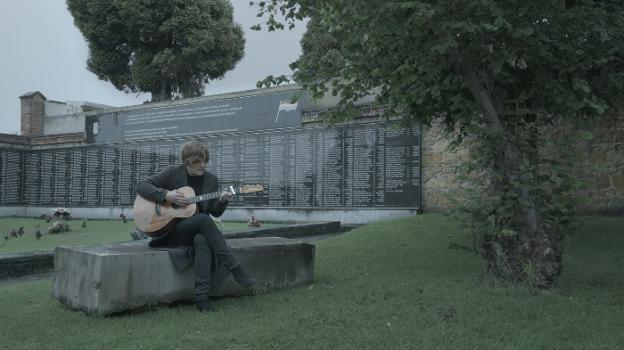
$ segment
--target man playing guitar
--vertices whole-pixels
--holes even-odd
[[[211,269],[215,268],[216,261],[232,272],[234,278],[242,287],[249,287],[256,283],[256,279],[244,270],[237,259],[231,252],[221,232],[215,224],[210,216],[220,217],[226,209],[232,194],[224,190],[219,197],[197,203],[197,212],[190,217],[173,220],[157,237],[153,237],[150,246],[155,247],[164,247],[187,246],[194,248],[195,291],[197,309],[202,312],[213,311],[209,299]],[[185,207],[188,203],[184,194],[176,189],[187,186],[194,189],[195,193],[215,192],[219,190],[218,177],[205,170],[209,157],[208,150],[199,142],[194,140],[184,143],[181,152],[181,165],[168,167],[156,174],[140,182],[137,186],[136,192],[139,196],[157,203],[181,207]]]

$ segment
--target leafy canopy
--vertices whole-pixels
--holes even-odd
[[[101,79],[109,81],[118,89],[128,92],[152,92],[152,100],[161,100],[177,96],[191,97],[203,94],[205,84],[211,80],[220,78],[242,58],[244,50],[244,38],[242,28],[233,22],[233,9],[228,0],[176,0],[166,1],[144,0],[67,0],[67,4],[76,25],[89,43],[90,54],[87,63],[87,68]]]
[[[471,93],[463,72],[474,72],[489,96],[493,99],[502,119],[534,116],[549,118],[554,115],[574,116],[603,113],[611,107],[622,104],[624,85],[624,3],[617,1],[570,1],[512,0],[503,2],[491,0],[469,1],[444,0],[439,1],[305,0],[274,0],[258,2],[260,14],[269,14],[266,24],[270,30],[283,28],[284,24],[275,18],[281,13],[292,26],[298,18],[309,17],[308,30],[302,41],[303,55],[292,64],[294,80],[317,93],[330,89],[343,96],[343,102],[348,103],[372,91],[379,92],[379,101],[392,104],[408,118],[415,116],[425,123],[442,116],[449,125],[463,126],[481,117],[483,111]]]
[[[624,2],[612,0],[511,0],[507,1],[481,0],[376,1],[370,0],[271,0],[258,2],[259,16],[268,15],[265,25],[271,30],[284,28],[283,16],[288,27],[303,17],[309,17],[308,30],[302,41],[303,55],[291,65],[294,80],[318,97],[328,91],[341,96],[341,106],[348,111],[357,100],[369,94],[375,94],[378,101],[407,122],[414,118],[428,125],[434,120],[442,120],[450,130],[458,130],[456,144],[469,134],[475,139],[462,179],[469,182],[466,225],[478,240],[478,249],[497,276],[515,281],[520,280],[549,287],[560,271],[561,251],[557,241],[562,227],[569,226],[577,184],[572,171],[574,157],[565,138],[553,134],[563,127],[583,123],[591,117],[600,117],[611,111],[621,111],[624,97]],[[262,84],[280,83],[285,77],[268,77]],[[341,112],[329,114],[335,119]]]

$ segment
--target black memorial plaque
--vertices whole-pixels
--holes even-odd
[[[93,137],[94,143],[114,143],[147,140],[157,140],[165,138],[175,138],[202,137],[227,133],[266,129],[271,129],[300,126],[301,120],[301,112],[299,107],[289,103],[295,91],[278,92],[278,93],[241,96],[217,100],[207,100],[178,104],[171,104],[158,107],[137,108],[129,110],[102,114],[97,117],[97,129],[87,131],[94,133]]]
[[[231,206],[256,206],[306,208],[317,207],[418,207],[420,198],[420,147],[419,131],[415,128],[395,129],[386,125],[369,123],[344,126],[332,129],[309,128],[213,137],[209,141],[213,154],[209,168],[218,175],[223,186],[262,183],[267,190],[258,196],[241,197],[234,199]]]
[[[41,152],[31,152],[25,153],[24,162],[24,199],[26,203],[41,203],[40,193],[41,175]]]
[[[99,178],[99,194],[98,203],[103,206],[112,206],[116,205],[117,189],[117,183],[118,179],[117,175],[118,169],[118,150],[113,148],[102,148],[100,156],[101,158],[101,164]]]
[[[118,153],[117,182],[118,205],[124,207],[132,206],[135,198],[134,185],[137,181],[136,172],[135,173],[136,156],[137,152],[129,149],[118,149]]]
[[[90,148],[87,148],[85,152],[85,169],[83,195],[84,204],[91,206],[99,204],[100,186],[101,180],[102,162],[101,153],[102,149],[98,147],[94,147]]]
[[[328,129],[321,132],[322,137],[320,147],[320,161],[317,172],[321,180],[320,187],[317,191],[319,199],[318,202],[320,207],[340,207],[344,206],[343,199],[343,189],[345,182],[344,176],[343,151],[344,140],[342,129]]]
[[[210,150],[208,169],[219,177],[221,187],[260,184],[266,188],[263,193],[235,196],[230,207],[325,208],[403,207],[417,209],[420,205],[420,134],[418,127],[396,128],[386,123],[360,123],[327,128],[293,128],[212,135],[200,139]],[[150,176],[170,165],[179,164],[180,141],[161,141],[157,142],[136,142],[112,146],[96,145],[62,149],[26,151],[0,150],[0,204],[7,205],[16,204],[50,206],[80,206],[129,207],[133,204],[137,182]]]
[[[39,151],[39,172],[39,188],[38,186],[39,202],[43,205],[54,205],[53,200],[55,192],[55,172],[54,155],[53,151]]]
[[[0,203],[7,205],[18,205],[23,203],[24,169],[24,156],[28,153],[20,151],[0,149]]]
[[[85,148],[77,148],[70,151],[68,169],[69,178],[68,201],[70,206],[81,206],[86,204],[83,196],[85,184],[85,171],[86,167],[85,160]]]
[[[265,136],[265,141],[268,145],[267,149],[269,153],[264,156],[269,158],[268,164],[269,168],[268,170],[269,178],[266,190],[268,191],[268,206],[282,206],[286,204],[288,195],[287,172],[287,154],[288,140],[284,134],[285,133],[275,133],[277,134]]]
[[[313,181],[315,169],[313,161],[314,157],[314,134],[310,132],[298,132],[294,138],[291,149],[295,153],[289,158],[294,160],[294,166],[291,172],[293,183],[294,195],[292,201],[295,207],[311,207],[315,204],[313,200],[315,187]]]
[[[65,157],[65,150],[59,150],[50,152],[51,167],[50,192],[50,205],[66,205],[67,190],[66,175],[66,171],[67,163]]]

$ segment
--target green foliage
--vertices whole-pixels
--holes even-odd
[[[557,232],[569,223],[574,206],[570,196],[577,186],[570,168],[574,157],[566,152],[565,140],[555,133],[560,125],[578,126],[611,112],[621,111],[624,104],[624,3],[617,1],[560,1],[522,0],[443,1],[299,0],[271,0],[258,2],[259,16],[268,15],[265,25],[271,30],[284,28],[275,15],[281,15],[289,26],[302,17],[309,17],[308,30],[302,41],[303,55],[290,66],[294,70],[293,79],[317,96],[330,92],[341,97],[341,108],[347,108],[364,96],[374,93],[378,103],[388,106],[386,114],[399,116],[405,120],[417,119],[425,125],[439,119],[456,135],[455,144],[460,144],[467,135],[479,141],[471,167],[474,190],[470,195],[474,201],[467,223],[479,237],[487,237],[484,255],[494,263],[502,256],[501,266],[511,266],[511,275],[520,273],[524,261],[533,261],[548,285],[559,271],[558,262]]]
[[[538,129],[534,129],[536,122],[517,127],[516,133],[520,135],[521,147],[525,149],[520,175],[513,184],[502,181],[504,169],[496,168],[495,157],[497,153],[492,151],[497,146],[496,141],[484,135],[476,142],[469,142],[472,157],[458,168],[459,180],[467,185],[462,196],[450,198],[454,208],[451,213],[462,223],[462,228],[472,233],[474,241],[474,249],[486,257],[491,263],[489,269],[508,280],[534,281],[535,263],[530,255],[511,258],[513,249],[525,224],[519,217],[518,213],[534,204],[554,247],[559,248],[564,237],[570,233],[579,223],[578,216],[575,210],[578,199],[575,195],[583,184],[578,178],[575,169],[577,147],[580,142],[592,137],[588,132],[574,129],[570,123],[566,123],[560,118],[552,125],[541,125]],[[513,188],[522,188],[529,192],[534,203],[526,203]],[[561,250],[557,249],[557,259],[560,259]],[[553,134],[553,129],[558,130],[557,134]],[[479,135],[478,129],[473,134]]]
[[[220,78],[242,58],[244,49],[244,40],[242,28],[233,22],[233,11],[229,0],[176,0],[172,1],[134,0],[115,0],[109,1],[87,0],[67,0],[67,4],[76,25],[89,43],[90,54],[87,63],[87,68],[101,79],[109,81],[118,89],[128,92],[152,92],[152,100],[164,100],[174,96],[191,97],[203,94],[205,84],[214,79]]]
[[[272,0],[257,2],[260,16],[269,14],[265,25],[271,30],[283,28],[274,16],[281,14],[290,26],[302,17],[309,17],[308,30],[302,41],[303,55],[291,66],[294,70],[294,80],[315,92],[333,90],[340,93],[345,104],[373,91],[379,92],[379,99],[389,102],[400,111],[402,116],[427,122],[442,116],[449,126],[466,127],[483,113],[469,92],[461,72],[462,66],[475,70],[489,94],[499,95],[505,118],[516,118],[523,115],[537,116],[543,120],[563,115],[570,119],[586,114],[601,114],[607,109],[622,102],[624,70],[624,4],[613,1],[574,1],[563,7],[560,3],[534,0],[498,2],[493,0],[478,1],[399,1],[379,2],[365,1]]]

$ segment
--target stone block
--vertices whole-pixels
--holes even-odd
[[[72,309],[80,310],[92,315],[107,315],[145,306],[194,299],[194,271],[192,266],[179,273],[167,251],[149,248],[146,241],[133,242],[90,247],[56,247],[54,259],[55,271],[53,282],[53,297]],[[274,237],[227,240],[229,245],[244,267],[257,278],[258,282],[253,289],[244,289],[235,282],[228,271],[220,270],[215,273],[221,287],[212,294],[221,296],[263,293],[276,289],[287,288],[313,281],[315,245],[291,239]]]
[[[20,253],[0,254],[0,279],[19,277],[32,274],[47,273],[53,270],[53,251],[32,251],[34,252]]]

